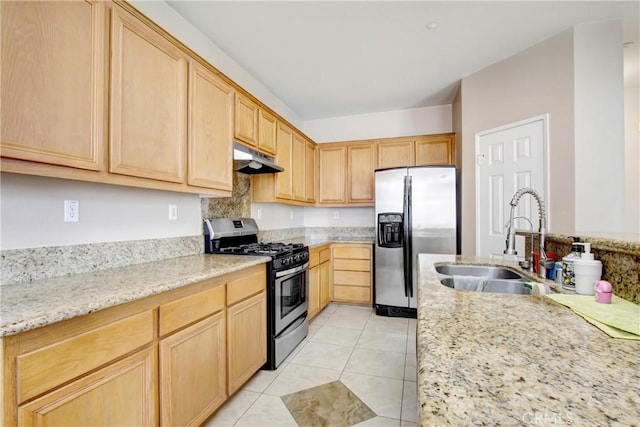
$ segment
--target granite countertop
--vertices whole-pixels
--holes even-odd
[[[497,260],[461,256],[419,255],[420,281],[418,295],[417,343],[418,359],[418,412],[420,425],[549,425],[553,424],[586,425],[636,425],[640,417],[640,344],[636,341],[619,340],[611,338],[568,309],[545,297],[460,291],[440,285],[434,265],[440,262],[514,266],[517,264]]]
[[[39,280],[33,282],[0,286],[0,337],[15,334],[125,303],[233,272],[270,261],[270,257],[254,256],[220,255],[200,254],[98,271]]]
[[[302,243],[311,248],[325,245],[333,243],[346,243],[363,244],[361,243],[370,244],[374,244],[374,238],[346,237],[342,238],[330,237],[300,237],[302,238],[292,239],[291,242],[297,242]]]

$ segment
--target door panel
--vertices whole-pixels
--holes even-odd
[[[477,145],[477,180],[476,221],[477,225],[476,240],[476,255],[481,256],[501,255],[505,248],[506,230],[505,226],[509,219],[511,198],[518,189],[525,187],[534,188],[546,201],[544,170],[544,119],[540,118],[523,124],[519,124],[483,135],[479,139]],[[516,207],[516,215],[528,218],[537,231],[538,217],[537,206],[530,195],[524,195]],[[516,219],[513,224],[517,229],[530,230],[532,225],[525,219]],[[516,241],[516,249],[520,257],[524,255],[524,238],[518,237]]]
[[[402,248],[383,248],[379,246],[377,223],[378,214],[386,212],[403,213],[403,205],[404,179],[407,173],[407,168],[399,168],[375,172],[375,196],[376,204],[375,208],[376,220],[375,271],[375,304],[403,307],[408,306],[408,299],[404,292],[403,257]]]
[[[411,178],[412,204],[412,265],[413,295],[410,299],[410,307],[417,307],[418,263],[418,257],[419,253],[453,254],[457,252],[456,182],[456,173],[455,168],[425,167],[421,168],[409,168],[409,174]]]

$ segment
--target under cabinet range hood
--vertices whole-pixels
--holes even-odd
[[[234,141],[234,152],[233,156],[234,162],[234,170],[242,173],[249,174],[275,173],[284,171],[283,168],[275,164],[274,158],[245,146]]]

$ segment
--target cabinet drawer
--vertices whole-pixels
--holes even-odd
[[[320,251],[319,263],[321,264],[325,262],[329,261],[330,257],[330,250],[329,248],[325,248]]]
[[[239,301],[266,289],[266,275],[265,266],[263,265],[258,268],[254,269],[252,273],[230,280],[227,284],[227,305],[231,305]]]
[[[225,308],[225,285],[219,285],[217,287],[185,297],[164,305],[160,306],[160,335],[162,336]]]
[[[22,355],[17,357],[18,399],[20,403],[56,386],[83,374],[152,341],[154,333],[153,329],[153,311],[150,310],[95,329],[55,344]]]
[[[320,256],[319,251],[316,251],[310,250],[309,257],[309,267],[311,268],[317,266],[319,263]]]
[[[336,258],[364,259],[371,259],[371,248],[366,246],[337,246],[333,248],[333,257]]]
[[[350,286],[333,286],[333,296],[334,300],[348,301],[359,302],[370,302],[370,288],[366,287]]]
[[[370,260],[354,259],[334,259],[334,270],[362,271],[371,271],[371,264]]]
[[[333,279],[333,283],[336,285],[363,286],[370,286],[371,282],[371,276],[370,272],[348,271],[343,271],[339,270],[334,272]]]

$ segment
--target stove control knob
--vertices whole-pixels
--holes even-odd
[[[290,259],[288,258],[283,258],[282,262],[284,266],[285,265],[288,265],[290,263]]]

